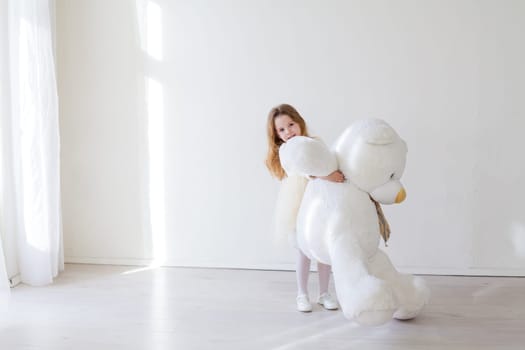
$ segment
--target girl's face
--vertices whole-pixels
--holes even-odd
[[[279,116],[274,119],[274,126],[277,133],[279,137],[284,143],[293,137],[298,136],[302,136],[301,128],[300,128],[299,124],[292,120],[290,116],[284,114]]]

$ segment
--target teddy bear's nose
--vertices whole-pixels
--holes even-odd
[[[401,188],[401,189],[398,193],[395,200],[395,203],[400,203],[405,200],[406,196],[406,192],[405,192],[404,188]]]

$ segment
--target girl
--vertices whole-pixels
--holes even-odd
[[[287,104],[282,104],[273,108],[268,115],[267,124],[267,133],[269,146],[266,164],[271,174],[280,180],[284,180],[287,176],[281,164],[279,156],[279,149],[281,145],[296,136],[305,136],[309,137],[305,121],[300,115],[295,108]],[[298,257],[296,271],[298,294],[296,301],[298,310],[304,312],[308,312],[312,311],[312,306],[309,300],[307,288],[311,260],[298,249]],[[330,276],[330,266],[318,262],[319,286],[320,295],[318,301],[325,309],[332,310],[338,309],[338,302],[328,292],[328,288]],[[338,169],[327,176],[319,177],[324,180],[336,182],[345,182],[344,176]],[[309,176],[310,180],[315,177]],[[295,209],[298,209],[298,202]]]

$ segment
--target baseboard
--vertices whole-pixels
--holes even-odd
[[[525,277],[525,268],[509,269],[511,268],[477,268],[473,267],[469,268],[452,268],[430,267],[396,267],[399,272],[420,275],[440,275],[463,276],[484,276],[507,277]]]
[[[435,275],[470,276],[496,276],[525,277],[525,268],[518,268],[514,269],[506,268],[476,268],[472,267],[468,268],[432,267],[396,266],[400,272],[418,275]],[[162,264],[162,266],[171,267],[206,268],[229,269],[266,270],[270,270],[295,271],[295,264],[291,263],[263,264],[246,264],[226,263],[222,264],[196,261],[190,263],[176,260],[168,260]],[[151,259],[108,258],[86,257],[65,257],[65,263],[71,263],[84,264],[107,265],[140,266],[150,266],[156,262]],[[312,271],[315,271],[315,264],[312,264]]]
[[[148,266],[155,262],[151,259],[145,259],[123,258],[110,258],[88,257],[70,257],[66,256],[64,259],[64,263],[77,264],[83,264],[106,265],[111,265],[134,266]]]
[[[21,278],[20,274],[17,274],[9,278],[9,283],[11,288],[13,288],[19,284],[21,283]]]
[[[162,266],[169,267],[207,268],[238,269],[269,270],[274,270],[295,271],[295,266],[293,263],[273,264],[218,264],[203,262],[195,262],[191,263],[169,260],[162,264]],[[140,259],[118,258],[79,257],[72,257],[66,256],[64,260],[66,264],[83,264],[106,265],[138,266],[150,266],[156,262],[152,259]]]

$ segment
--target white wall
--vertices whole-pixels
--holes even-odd
[[[61,116],[64,223],[66,262],[147,263],[156,258],[169,265],[268,268],[293,268],[294,253],[283,238],[273,236],[272,217],[278,182],[271,179],[263,164],[266,150],[265,129],[266,112],[274,105],[285,101],[296,106],[307,120],[313,132],[330,143],[356,118],[373,116],[388,120],[408,142],[409,154],[404,180],[409,196],[403,205],[384,208],[394,233],[387,251],[400,269],[424,273],[525,275],[525,214],[520,205],[525,193],[521,132],[525,126],[524,3],[517,1],[265,1],[246,0],[198,1],[107,1],[57,0],[58,63]]]

